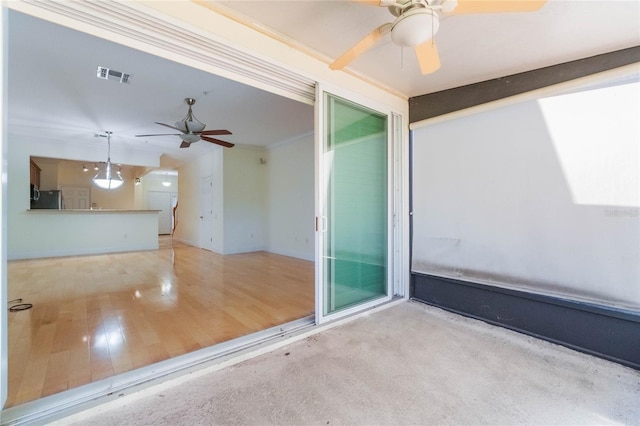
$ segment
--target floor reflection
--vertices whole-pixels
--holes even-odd
[[[157,251],[8,262],[8,300],[19,298],[34,305],[31,310],[9,313],[9,383],[7,407],[35,399],[277,325],[313,314],[314,305],[314,266],[312,262],[263,252],[223,256],[185,245],[175,245]]]

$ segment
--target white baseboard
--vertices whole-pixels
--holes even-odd
[[[173,242],[174,241],[191,246],[195,247],[200,248],[200,245],[190,240],[179,238],[174,236],[173,238]]]
[[[135,244],[124,246],[101,247],[81,248],[50,249],[42,250],[36,250],[9,252],[7,254],[7,260],[20,260],[44,258],[61,257],[73,256],[94,255],[112,253],[130,252],[135,251],[157,250],[159,247],[157,240],[154,244]]]
[[[267,248],[266,251],[276,254],[299,259],[310,261],[315,261],[315,256],[312,254],[308,255],[297,251],[279,250],[271,248]]]
[[[225,255],[234,254],[248,253],[262,251],[268,251],[266,247],[264,246],[255,246],[253,247],[243,247],[227,249],[223,249],[223,251],[221,254]]]

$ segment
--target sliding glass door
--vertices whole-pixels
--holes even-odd
[[[319,147],[319,215],[318,220],[319,242],[319,260],[318,268],[320,287],[318,308],[320,321],[328,317],[351,312],[390,297],[389,176],[389,148],[388,115],[381,113],[328,93],[322,93],[323,116]]]

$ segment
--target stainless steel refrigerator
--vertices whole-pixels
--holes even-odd
[[[38,195],[32,197],[31,202],[30,209],[61,209],[62,201],[61,190],[40,190]]]

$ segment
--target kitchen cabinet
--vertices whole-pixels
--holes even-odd
[[[40,187],[40,176],[41,170],[39,166],[32,160],[30,160],[30,184],[35,186]]]

